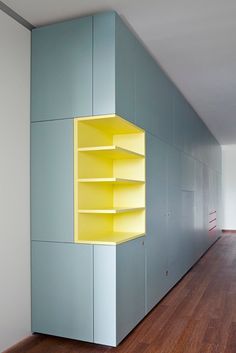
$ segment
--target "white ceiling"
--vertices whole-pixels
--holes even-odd
[[[38,26],[97,12],[105,10],[116,10],[137,34],[162,67],[183,93],[204,121],[221,144],[236,144],[236,0],[120,0],[4,0],[5,3],[34,26]]]

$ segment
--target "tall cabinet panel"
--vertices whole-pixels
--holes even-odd
[[[150,311],[163,296],[166,292],[167,284],[166,277],[166,273],[168,265],[167,260],[167,176],[167,152],[166,145],[150,134],[146,133],[147,148],[146,157],[146,171],[147,175],[146,188],[146,194],[147,202],[146,206],[147,210],[147,227],[146,250],[146,312]]]
[[[174,145],[183,151],[190,155],[194,155],[194,152],[196,148],[196,132],[194,118],[194,112],[189,104],[178,90],[174,88],[173,103],[173,141]]]
[[[184,101],[184,99],[181,93],[176,89],[174,89],[173,102],[173,145],[183,151],[184,150],[185,142],[185,127],[184,129],[186,112]]]
[[[136,123],[142,127],[147,131],[168,142],[172,142],[172,109],[173,89],[167,78],[156,64],[154,60],[141,44],[137,42],[135,53],[135,107]]]
[[[204,197],[203,184],[203,165],[200,161],[196,161],[195,164],[195,201],[194,199],[195,205],[195,236],[196,236],[195,240],[196,254],[198,258],[204,253],[205,249],[205,240],[206,234],[205,236],[204,221],[204,209],[203,205],[204,205],[203,201]]]
[[[182,243],[183,241],[182,237],[181,214],[181,155],[180,151],[171,146],[166,146],[168,154],[168,194],[167,198],[168,204],[168,209],[167,213],[168,217],[167,247],[168,261],[168,286],[169,288],[177,282],[181,276],[183,272],[183,259],[182,255],[183,247]]]
[[[41,122],[31,124],[31,236],[33,240],[69,242],[73,242],[73,145],[73,119]]]
[[[115,37],[115,19],[116,15],[115,12],[107,12],[99,14],[93,16],[93,115],[115,114],[115,111]]]
[[[204,222],[205,238],[204,245],[206,249],[211,243],[209,236],[209,212],[210,214],[209,199],[210,196],[209,191],[210,187],[209,183],[210,183],[209,173],[209,169],[206,164],[203,167],[203,193],[203,198],[204,218]]]
[[[93,245],[87,245],[69,244],[61,243],[39,242],[32,241],[32,331],[36,332],[82,340],[93,341]]]
[[[32,78],[31,117],[32,121],[71,118],[75,116],[86,116],[92,114],[92,17],[87,17],[61,23],[34,29],[32,32]]]
[[[117,248],[117,267],[116,271],[117,281],[117,344],[142,320],[145,315],[145,239],[144,237],[119,245]]]
[[[181,214],[182,236],[182,240],[183,244],[182,249],[182,260],[184,264],[184,272],[188,270],[193,264],[196,260],[195,237],[195,221],[194,217],[195,213],[194,211],[195,203],[195,165],[196,161],[191,157],[185,153],[181,153],[181,207]]]
[[[183,239],[182,256],[184,267],[183,274],[193,265],[196,260],[194,239],[195,241],[194,228],[194,191],[189,191],[183,190],[182,193],[181,202],[182,208],[181,206],[182,215],[181,219]]]
[[[168,274],[167,278],[168,284],[168,290],[179,280],[183,273],[184,268],[183,261],[184,256],[183,251],[183,237],[181,219],[181,191],[179,186],[172,184],[168,184],[168,209],[167,213],[168,217],[167,245],[168,267]],[[170,172],[168,169],[168,176]]]
[[[132,330],[145,315],[145,238],[143,237],[114,246],[98,245],[94,245],[94,342],[97,343],[115,346]]]
[[[105,344],[112,346],[117,345],[116,332],[116,258],[116,246],[94,245],[94,343]]]
[[[153,60],[140,43],[137,43],[135,54],[136,54],[135,67],[135,106],[136,122],[147,131],[154,133],[156,136],[158,132],[156,123],[157,119],[156,105],[155,82],[156,67]]]
[[[126,118],[135,124],[135,67],[134,63],[136,59],[135,48],[137,44],[137,40],[133,34],[129,30],[118,16],[116,14],[116,56],[115,60],[116,66],[116,114],[117,114]]]
[[[218,171],[217,176],[217,210],[216,208],[217,214],[217,226],[218,234],[220,234],[222,227],[222,195],[221,190],[222,180],[222,176]]]

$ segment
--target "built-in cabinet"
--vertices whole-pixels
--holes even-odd
[[[221,151],[218,143],[187,101],[117,14],[112,11],[83,18],[34,29],[32,35],[31,166],[31,226],[32,248],[32,331],[114,346],[118,344],[164,296],[219,236],[220,220]]]
[[[145,148],[145,132],[119,116],[113,115],[94,117],[35,122],[31,126],[31,153],[32,201],[31,205],[32,233],[32,331],[115,346],[130,332],[145,315]]]

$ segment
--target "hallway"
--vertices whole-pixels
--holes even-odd
[[[120,353],[236,353],[236,235],[223,235],[182,280],[150,313],[117,348],[112,348],[83,343],[70,340],[40,335],[34,335],[6,353],[105,353],[109,352]]]

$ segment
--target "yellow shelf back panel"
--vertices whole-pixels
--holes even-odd
[[[138,180],[145,181],[145,160],[144,158],[141,158],[137,159],[131,159],[133,160],[127,159],[123,159],[115,160],[113,166],[113,175],[114,175],[118,178],[123,178],[134,179]]]
[[[145,233],[145,210],[141,210],[134,212],[130,213],[126,213],[118,214],[113,217],[113,230],[116,232],[136,232]]]
[[[78,178],[80,179],[85,178],[89,179],[98,178],[113,178],[113,165],[112,160],[105,158],[101,158],[95,155],[89,153],[77,152],[78,154]]]
[[[144,183],[140,184],[135,184],[129,185],[131,184],[120,184],[114,185],[113,190],[113,201],[114,207],[124,207],[124,205],[129,205],[129,207],[141,207],[145,208],[145,185]]]
[[[143,130],[122,118],[115,115],[86,117],[74,119],[74,226],[75,230],[74,239],[77,243],[111,244],[117,244],[145,234],[145,134]]]
[[[81,209],[91,209],[112,208],[113,204],[113,184],[111,183],[77,183],[78,185],[74,188],[78,190],[79,194],[78,201],[77,205],[75,205],[75,211]]]
[[[145,145],[144,140],[145,138],[144,133],[141,133],[141,135],[139,131],[139,133],[128,134],[124,134],[114,135],[113,138],[113,144],[121,147],[128,150],[135,151],[140,154],[144,156],[145,154]]]

